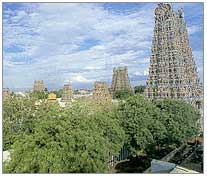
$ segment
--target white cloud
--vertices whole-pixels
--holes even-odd
[[[134,75],[139,76],[148,76],[148,71],[149,73],[148,69],[146,69],[144,70],[136,71],[134,74]]]
[[[143,73],[138,71],[134,73],[136,76],[140,76],[144,74]]]
[[[203,51],[193,51],[193,55],[196,63],[197,69],[198,74],[199,72],[200,80],[203,81],[204,73],[204,63],[203,62],[204,60],[203,55],[204,57]]]
[[[15,15],[12,19],[14,23],[19,21],[23,19],[23,18],[27,16],[27,13],[26,12],[22,10],[23,11],[18,11],[16,17]]]
[[[84,77],[80,75],[75,75],[77,76],[73,76],[70,78],[71,82],[75,82],[84,83],[89,83],[93,81],[88,79],[87,79]]]
[[[202,30],[201,26],[197,25],[193,25],[189,27],[187,27],[187,28],[189,35],[193,35],[193,34]]]
[[[103,8],[102,4],[90,3],[38,3],[25,3],[23,8],[12,11],[8,10],[4,13],[7,15],[4,21],[4,84],[11,88],[32,85],[34,80],[39,79],[45,80],[45,83],[51,87],[62,87],[65,80],[70,80],[74,83],[90,83],[96,80],[111,80],[113,66],[124,65],[128,66],[129,75],[139,71],[143,75],[147,75],[145,71],[149,66],[149,59],[154,21],[154,9],[155,5],[151,3],[147,3],[136,11],[133,11],[126,14],[121,13],[115,14]],[[6,49],[15,46],[21,47],[22,52],[6,52]],[[91,46],[84,41],[92,40]],[[195,26],[191,31],[196,30]]]
[[[144,75],[147,76],[148,76],[149,72],[149,69],[145,69],[147,70],[144,70]]]

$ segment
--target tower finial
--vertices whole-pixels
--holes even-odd
[[[178,15],[179,13],[180,18],[184,18],[184,12],[183,8],[179,8],[178,11]]]

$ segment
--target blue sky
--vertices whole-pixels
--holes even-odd
[[[111,84],[113,67],[120,66],[128,66],[129,76],[132,86],[145,84],[148,74],[149,62],[154,23],[154,9],[157,3],[57,3],[3,3],[3,87],[7,87],[13,90],[23,90],[32,89],[34,80],[44,79],[47,88],[52,89],[57,89],[62,87],[65,82],[70,82],[74,89],[85,88],[92,88],[93,82],[97,80],[106,81],[109,85]],[[180,7],[184,8],[185,17],[190,38],[190,42],[201,80],[203,80],[203,3],[174,3],[172,8],[177,9]]]

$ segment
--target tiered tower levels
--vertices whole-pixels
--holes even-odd
[[[132,90],[129,79],[128,74],[128,72],[127,67],[118,67],[113,69],[113,75],[111,89],[112,92],[116,91],[125,90],[132,91]]]
[[[61,100],[63,102],[70,102],[72,99],[72,86],[69,84],[65,84],[63,88],[63,92]]]
[[[181,8],[178,12],[173,11],[170,4],[159,3],[157,8],[155,10],[155,22],[154,33],[151,52],[150,62],[149,75],[148,79],[146,83],[145,96],[151,100],[155,99],[164,98],[180,98],[191,101],[198,100],[202,97],[202,88],[198,76],[197,70],[194,59],[192,54],[192,50],[189,43],[189,39],[183,12]]]
[[[94,100],[99,101],[111,101],[111,96],[108,89],[106,82],[101,82],[97,81],[94,83],[93,98]]]
[[[32,90],[37,91],[44,91],[45,87],[44,85],[44,81],[42,80],[38,81],[34,81],[34,89]]]

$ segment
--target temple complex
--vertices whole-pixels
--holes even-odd
[[[119,91],[121,90],[125,90],[132,91],[132,87],[131,87],[128,75],[128,71],[126,66],[124,67],[118,67],[113,69],[113,75],[111,88],[111,92]]]
[[[173,10],[170,4],[164,3],[159,3],[157,8],[155,10],[155,17],[154,36],[153,36],[151,53],[150,62],[149,75],[146,84],[145,94],[146,98],[151,100],[155,99],[170,98],[174,98],[183,99],[191,103],[199,109],[202,104],[202,87],[198,77],[197,68],[192,54],[192,50],[190,46],[188,33],[184,17],[183,9],[179,9],[177,12]]]
[[[108,89],[106,82],[103,82],[97,81],[94,83],[93,98],[94,100],[99,101],[111,101],[111,96]]]
[[[63,102],[70,102],[72,99],[72,86],[69,84],[65,84],[63,88],[63,92],[61,100]]]
[[[42,80],[38,80],[40,81],[34,81],[34,89],[32,90],[37,91],[44,91],[45,90],[44,81]]]

